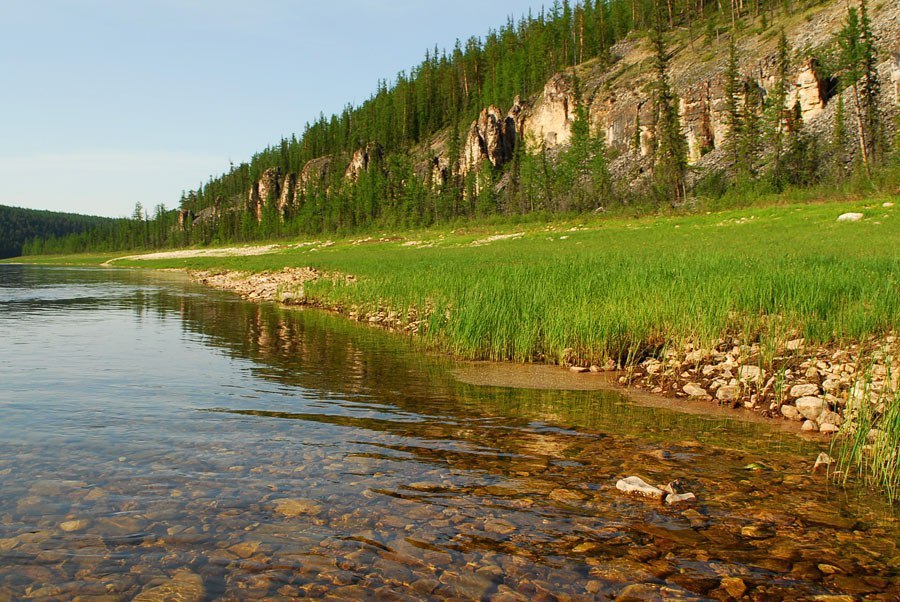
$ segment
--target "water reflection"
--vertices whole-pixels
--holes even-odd
[[[0,428],[0,598],[69,599],[78,595],[130,599],[141,592],[162,599],[325,597],[343,598],[584,599],[650,595],[727,597],[741,587],[754,598],[786,599],[830,593],[897,595],[898,529],[890,509],[829,492],[821,476],[809,472],[815,446],[762,426],[628,405],[617,393],[517,390],[466,385],[454,379],[452,361],[421,353],[407,341],[324,314],[243,303],[228,295],[201,290],[178,277],[127,272],[0,267],[0,408],[5,416]],[[657,483],[679,478],[701,498],[695,507],[673,508],[624,497],[614,490],[615,479],[633,473]],[[754,461],[769,470],[746,470]]]

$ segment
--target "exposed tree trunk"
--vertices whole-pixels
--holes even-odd
[[[865,132],[865,128],[859,96],[858,83],[854,82],[853,89],[854,101],[858,127],[858,140],[861,156],[866,172],[867,176],[871,176],[868,158],[868,153]]]

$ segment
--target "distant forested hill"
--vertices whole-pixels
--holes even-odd
[[[61,238],[74,233],[81,233],[115,221],[109,218],[22,208],[0,205],[0,258],[16,257],[22,254],[23,245],[36,238],[43,239]]]

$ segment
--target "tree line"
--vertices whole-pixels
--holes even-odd
[[[580,212],[642,196],[652,202],[680,204],[690,193],[719,194],[730,188],[751,186],[777,191],[789,186],[807,186],[827,177],[840,180],[856,169],[869,175],[888,158],[887,129],[878,103],[877,50],[865,3],[849,8],[841,32],[817,57],[818,69],[837,82],[837,117],[832,141],[818,140],[807,132],[798,105],[787,106],[793,53],[782,31],[778,47],[775,87],[766,95],[749,74],[742,74],[736,38],[750,27],[767,28],[780,16],[818,4],[764,0],[723,3],[704,0],[586,0],[575,4],[557,1],[550,9],[505,24],[482,39],[473,37],[449,50],[429,50],[420,64],[379,85],[368,101],[306,125],[301,135],[287,138],[181,196],[182,226],[177,213],[158,206],[152,216],[139,207],[131,219],[61,240],[33,243],[31,252],[55,252],[86,249],[107,250],[251,241],[286,236],[352,231],[367,228],[417,227],[486,215],[538,212]],[[487,105],[509,106],[516,95],[527,97],[539,91],[551,75],[592,59],[608,67],[612,45],[629,35],[644,36],[653,53],[651,172],[646,188],[624,192],[612,184],[603,133],[592,131],[578,81],[574,79],[576,102],[571,144],[562,150],[526,153],[520,140],[502,169],[483,161],[479,169],[462,175],[459,160],[469,125]],[[709,37],[730,37],[730,51],[725,76],[728,170],[698,179],[687,163],[687,145],[670,76],[671,44],[702,33]],[[308,161],[328,156],[329,167],[308,180],[298,203],[281,210],[274,196],[263,199],[261,219],[246,208],[249,189],[267,169],[298,175]],[[445,136],[449,165],[422,170],[423,158],[413,156],[417,146],[439,134]],[[373,147],[368,167],[352,180],[343,177],[354,150]],[[856,140],[852,162],[846,151],[849,140]],[[851,106],[843,107],[844,89],[850,91]],[[192,224],[195,215],[206,215]]]
[[[65,239],[74,234],[85,234],[96,230],[112,222],[109,218],[98,217],[75,214],[23,208],[0,205],[0,258],[16,257],[24,254],[34,254],[35,246],[40,247],[43,240],[55,241],[50,245],[55,246],[56,242]]]

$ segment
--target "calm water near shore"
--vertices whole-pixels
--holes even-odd
[[[0,265],[0,601],[24,599],[197,600],[258,598],[576,600],[618,597],[806,599],[835,592],[891,600],[900,598],[900,513],[866,492],[838,490],[811,471],[813,459],[827,445],[760,424],[635,405],[618,392],[537,390],[467,384],[455,378],[460,365],[446,358],[425,354],[407,339],[320,312],[254,304],[192,284],[176,273]],[[679,479],[700,499],[695,505],[671,507],[625,496],[615,489],[616,479],[637,474],[653,484]]]

